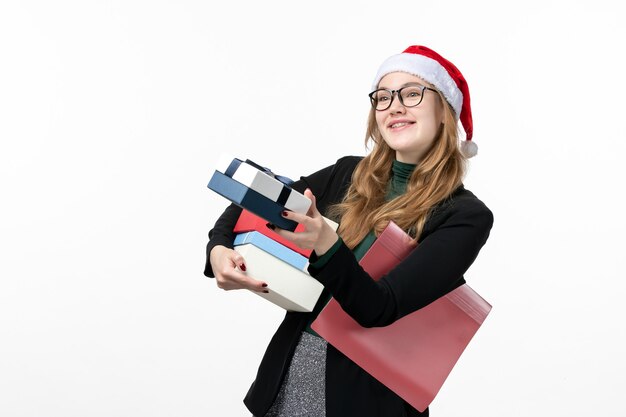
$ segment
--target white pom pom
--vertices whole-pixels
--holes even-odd
[[[477,144],[472,141],[468,141],[466,140],[461,142],[460,146],[460,150],[463,155],[467,158],[471,158],[477,154],[478,149]]]

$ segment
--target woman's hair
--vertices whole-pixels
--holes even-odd
[[[390,177],[392,163],[395,158],[395,151],[388,146],[381,135],[376,122],[375,110],[371,109],[369,114],[365,142],[373,141],[372,151],[359,162],[352,176],[352,182],[342,202],[331,207],[329,215],[341,219],[338,232],[347,246],[352,249],[373,229],[377,237],[392,219],[403,230],[411,232],[415,239],[419,239],[429,212],[440,202],[448,197],[462,182],[466,166],[466,160],[461,154],[458,144],[458,125],[453,111],[441,93],[439,93],[439,104],[444,107],[444,116],[442,125],[432,145],[409,179],[405,194],[386,202],[385,198]]]

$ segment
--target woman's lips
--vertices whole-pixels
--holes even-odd
[[[414,124],[416,122],[408,121],[395,121],[387,126],[391,130],[399,130],[406,127]]]

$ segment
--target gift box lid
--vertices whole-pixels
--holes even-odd
[[[308,259],[300,254],[280,243],[256,231],[250,231],[252,232],[241,233],[236,235],[234,241],[235,246],[241,245],[249,243],[269,253],[279,259],[298,269],[305,271],[308,265]]]
[[[238,182],[254,190],[285,207],[286,209],[305,214],[308,210],[311,204],[311,200],[292,188],[286,183],[279,180],[280,176],[276,177],[270,170],[266,170],[261,166],[249,160],[244,161],[226,154],[222,154],[218,160],[215,170],[224,174],[232,178]]]

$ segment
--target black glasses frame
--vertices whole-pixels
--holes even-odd
[[[368,94],[372,107],[377,111],[384,111],[390,108],[394,100],[394,97],[396,94],[401,104],[406,107],[415,107],[419,105],[423,100],[425,90],[430,90],[435,92],[439,92],[432,88],[426,86],[413,84],[415,85],[408,85],[396,90],[392,90],[383,88],[377,89]],[[408,106],[404,103],[401,92],[406,88],[413,87],[411,88],[417,87],[421,87],[421,96],[419,102],[414,105]],[[389,92],[391,96],[391,101],[390,99],[387,107],[379,109],[378,106],[378,101],[374,97],[375,94],[380,91],[385,91]]]

